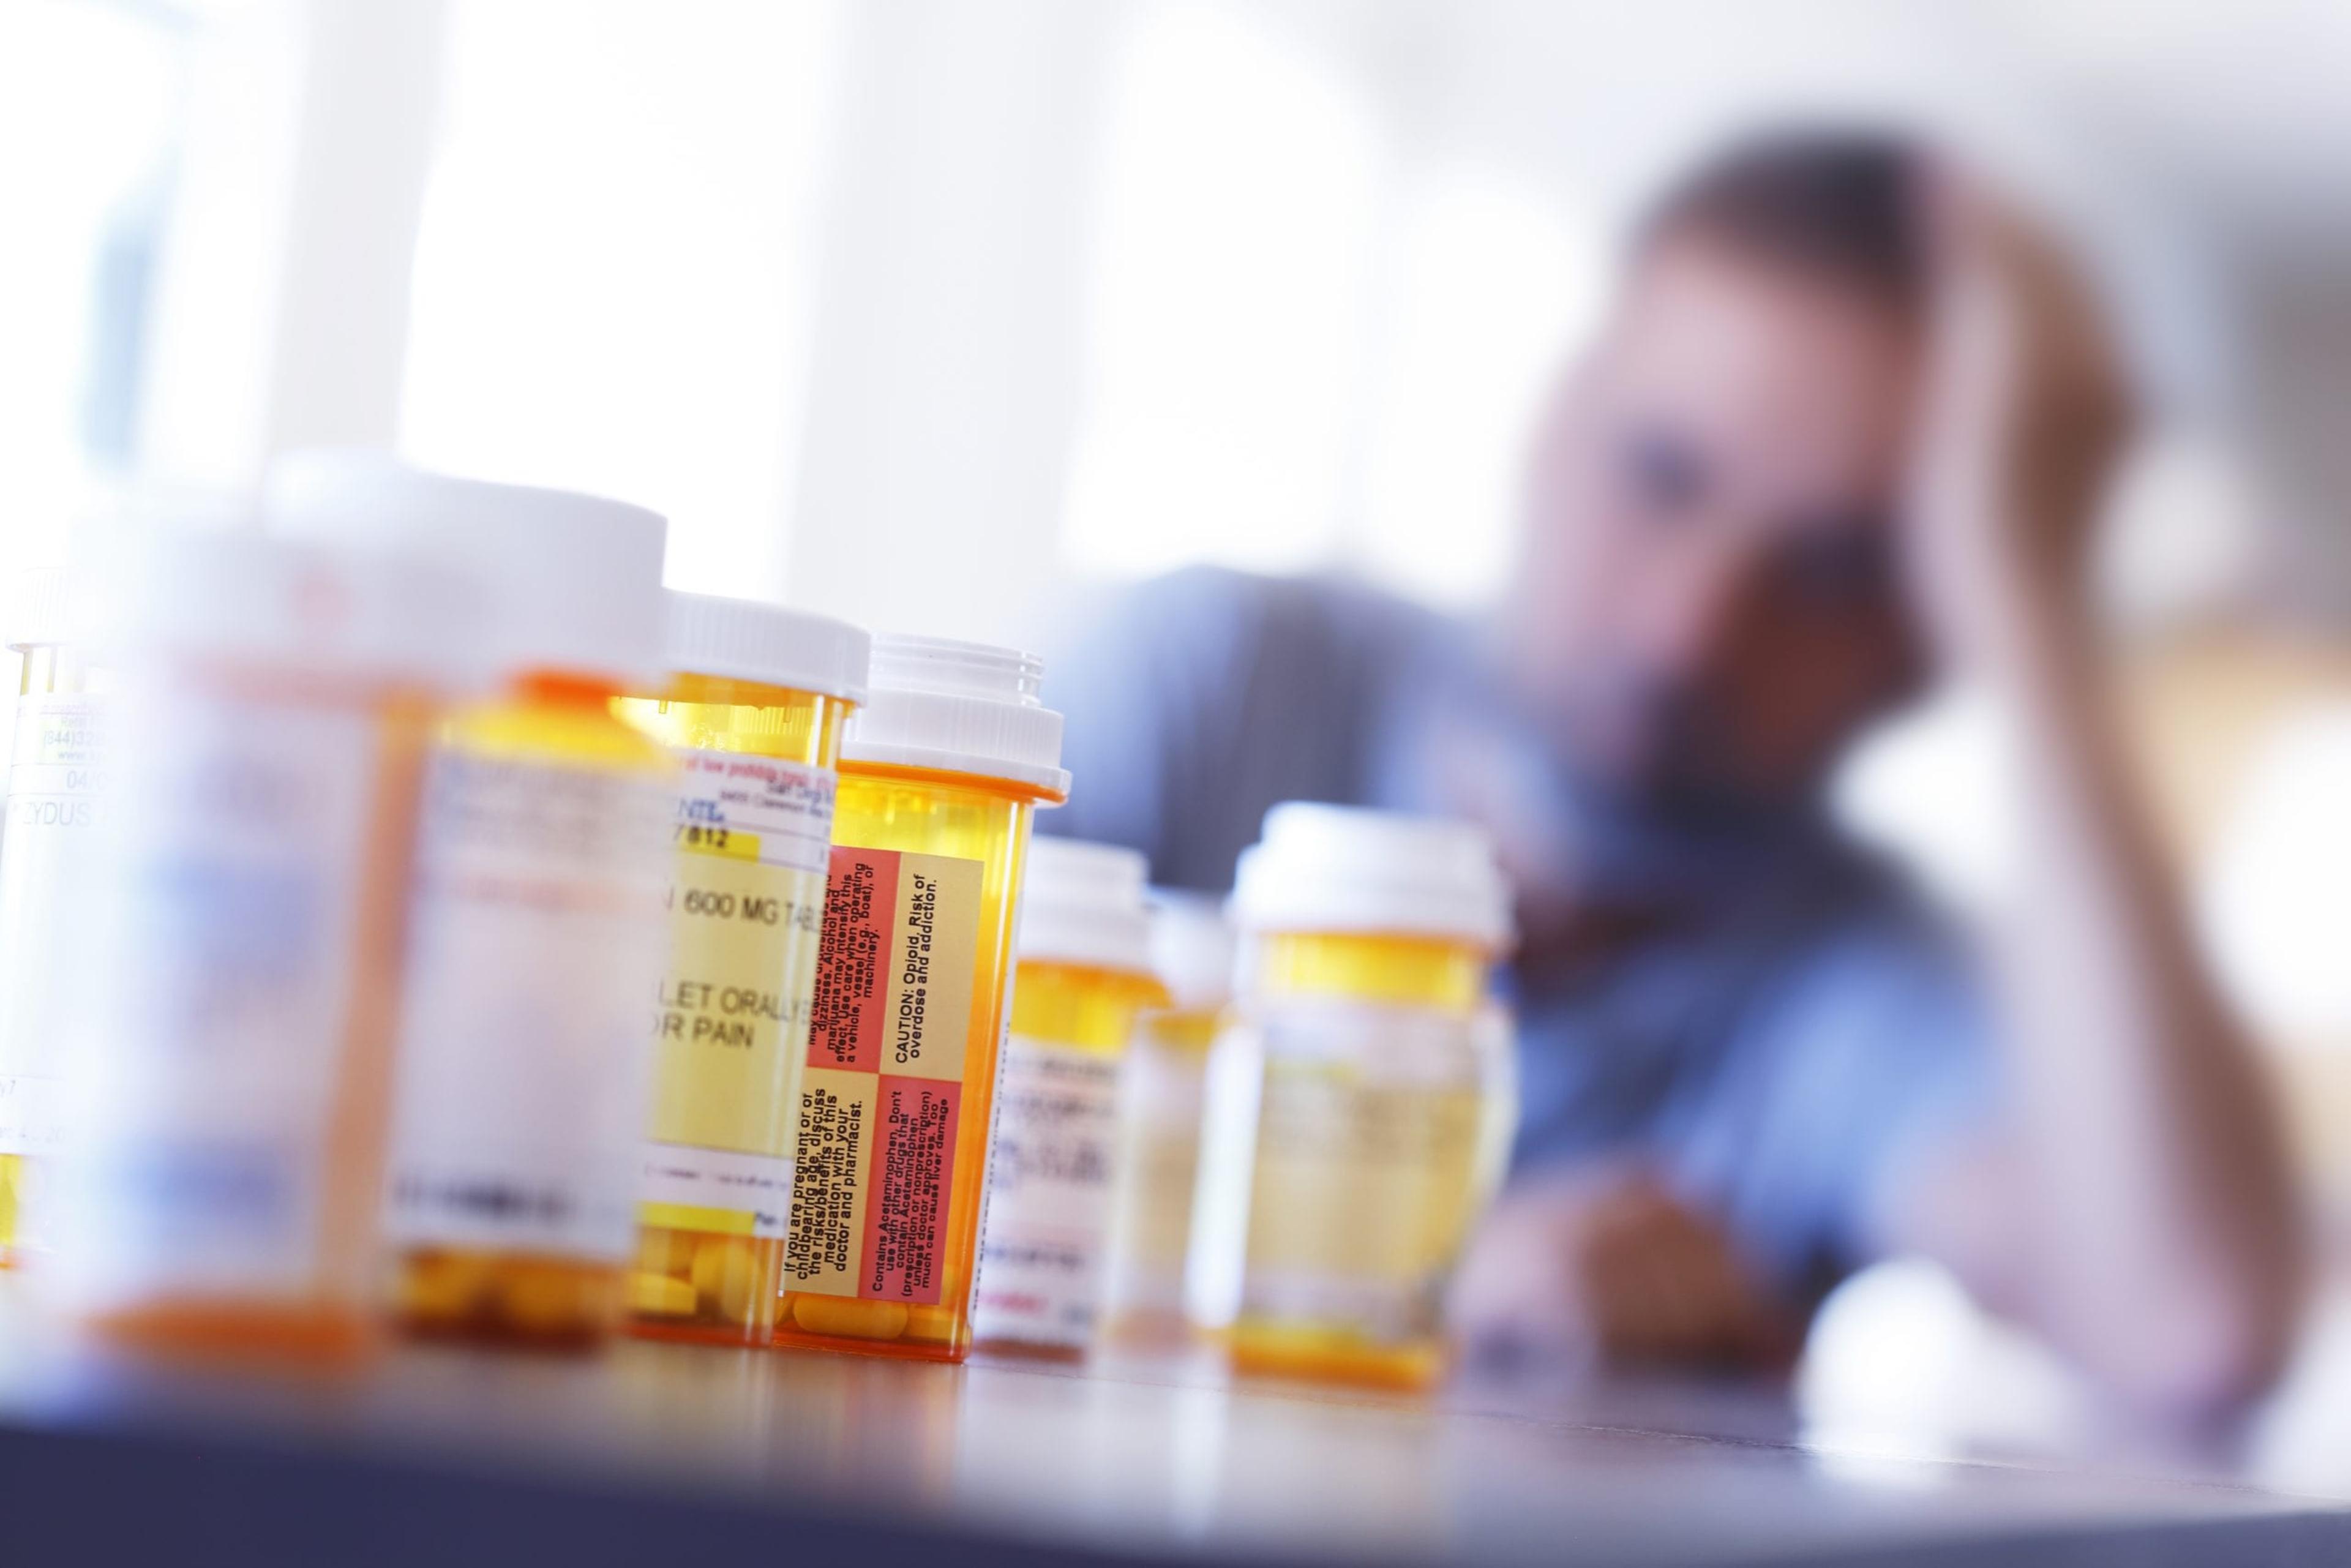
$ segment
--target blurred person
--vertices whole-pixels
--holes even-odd
[[[1525,1111],[1510,1182],[1458,1275],[1454,1314],[1474,1350],[1725,1364],[1784,1362],[1825,1290],[1860,1264],[1898,1251],[1939,1259],[1988,1306],[2039,1332],[2108,1387],[2153,1407],[2211,1411],[2262,1390],[2288,1348],[2303,1270],[2299,1225],[2266,1083],[2208,980],[2135,796],[2104,682],[2085,577],[2094,518],[2132,421],[2095,304],[2052,242],[1979,187],[1893,137],[1796,131],[1739,144],[1663,196],[1638,232],[1610,319],[1541,412],[1516,572],[1491,616],[1463,623],[1350,583],[1190,570],[1127,593],[1054,669],[1078,790],[1046,829],[1144,849],[1163,883],[1221,891],[1268,806],[1293,797],[1468,816],[1495,832],[1518,889],[1522,942],[1512,965]],[[1918,691],[1938,664],[1990,682],[2021,728],[2030,885],[1992,931],[1957,933],[1829,819],[1825,785],[1850,741]]]

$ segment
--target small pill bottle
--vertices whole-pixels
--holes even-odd
[[[777,1343],[947,1362],[963,1360],[971,1343],[970,1309],[1000,1040],[1006,1025],[1019,899],[1034,809],[1063,800],[1070,780],[1060,764],[1061,716],[1039,703],[1041,660],[1010,649],[925,637],[876,634],[868,703],[852,716],[843,745],[827,904],[795,1153],[794,1196]]]
[[[65,638],[65,572],[59,568],[20,570],[0,587],[0,635],[21,659],[0,840],[0,1269],[21,1265],[46,1248],[33,1227],[42,1208],[38,1195],[63,1139],[63,1020],[57,1014],[58,979],[68,960],[66,904],[69,864],[93,821],[99,780],[97,694],[87,657]]]
[[[629,1290],[633,1331],[646,1336],[765,1347],[773,1337],[791,1190],[792,1155],[830,856],[841,736],[850,712],[865,695],[870,639],[863,631],[831,619],[751,601],[671,591],[667,596],[668,677],[654,695],[619,699],[615,711],[667,747],[681,768],[671,832],[670,951],[653,1019],[654,1077],[640,1180],[638,1247]]]
[[[1435,1382],[1446,1368],[1441,1304],[1456,1262],[1497,1183],[1516,1115],[1508,1017],[1490,997],[1491,970],[1511,938],[1508,892],[1483,832],[1465,824],[1318,804],[1285,803],[1268,814],[1259,842],[1241,856],[1231,908],[1241,936],[1235,1023],[1217,1041],[1209,1069],[1196,1245],[1228,1253],[1220,1272],[1231,1281],[1229,1349],[1238,1370],[1413,1388]]]
[[[1024,884],[1010,1024],[1000,1063],[975,1319],[975,1343],[1069,1359],[1081,1358],[1094,1342],[1109,1244],[1111,1200],[1117,1174],[1120,1099],[1128,1050],[1143,1011],[1165,1004],[1165,991],[1152,972],[1144,856],[1130,850],[1040,836],[1031,844]]]
[[[1130,1051],[1120,1124],[1118,1173],[1113,1187],[1111,1256],[1104,1294],[1107,1335],[1139,1344],[1172,1344],[1188,1338],[1186,1283],[1198,1166],[1204,1082],[1209,1051],[1228,1016],[1235,949],[1233,935],[1217,899],[1179,891],[1154,890],[1149,898],[1152,967],[1169,995],[1167,1006],[1144,1011]]]
[[[439,697],[468,674],[480,608],[457,578],[422,563],[276,540],[255,530],[118,535],[78,568],[93,610],[87,646],[110,671],[99,814],[71,867],[78,882],[68,975],[69,1138],[58,1176],[52,1249],[37,1270],[68,1315],[102,1338],[161,1353],[336,1362],[365,1350],[377,1317],[380,1200],[405,890],[423,764]]]
[[[439,726],[425,779],[412,896],[410,948],[402,984],[387,1223],[393,1253],[392,1301],[403,1327],[414,1334],[553,1348],[591,1348],[620,1329],[636,1241],[636,1199],[653,1053],[647,1020],[667,961],[670,832],[677,773],[665,747],[611,712],[613,699],[659,681],[664,664],[663,518],[633,506],[582,495],[460,480],[404,468],[371,455],[318,453],[281,459],[265,488],[264,507],[279,528],[309,535],[395,540],[466,568],[496,589],[501,611],[488,630],[497,689],[453,711]]]

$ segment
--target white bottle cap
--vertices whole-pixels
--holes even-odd
[[[390,552],[278,538],[250,527],[237,529],[149,528],[89,531],[78,539],[68,587],[68,641],[89,643],[110,659],[214,657],[364,679],[404,679],[449,688],[479,679],[485,598],[472,580],[441,563]]]
[[[57,568],[30,568],[9,573],[0,595],[0,636],[8,649],[18,652],[64,643],[67,616],[66,571]]]
[[[1235,935],[1217,901],[1200,894],[1154,888],[1148,894],[1153,967],[1176,1008],[1196,1012],[1222,1007],[1231,998],[1236,946]]]
[[[425,554],[481,579],[496,597],[497,612],[489,629],[492,664],[504,676],[535,669],[600,677],[630,686],[648,685],[663,674],[664,610],[660,584],[666,525],[658,514],[624,503],[575,493],[461,479],[414,469],[377,452],[319,451],[292,454],[273,464],[264,488],[263,510],[271,525],[295,537],[335,538]]]
[[[1146,975],[1153,973],[1149,920],[1144,894],[1148,865],[1143,854],[1123,848],[1040,836],[1029,844],[1021,904],[1017,953],[1022,960],[1055,962]]]
[[[1231,907],[1236,920],[1246,930],[1399,935],[1457,939],[1500,951],[1511,940],[1510,894],[1485,832],[1468,823],[1310,802],[1285,802],[1268,811],[1259,842],[1240,856]]]
[[[866,699],[871,638],[865,631],[832,618],[752,601],[669,591],[667,600],[667,660],[672,674],[688,673],[816,693],[862,705]]]
[[[850,719],[843,742],[842,759],[978,775],[1028,785],[1056,804],[1069,790],[1070,775],[1060,766],[1062,716],[1039,702],[1043,661],[1031,653],[985,644],[895,633],[878,633],[872,638],[870,696]]]

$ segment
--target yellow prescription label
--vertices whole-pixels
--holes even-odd
[[[1489,1192],[1502,1126],[1493,1112],[1508,1052],[1507,1029],[1499,1011],[1467,1016],[1404,1007],[1301,1001],[1263,1008],[1247,1025],[1261,1055],[1240,1309],[1242,1318],[1343,1327],[1372,1342],[1399,1342],[1437,1333],[1444,1285]]]
[[[776,1238],[785,1234],[791,1193],[792,1148],[823,910],[836,779],[832,770],[783,759],[716,751],[683,750],[669,893],[670,956],[655,1014],[656,1064],[640,1198],[642,1223]]]
[[[826,915],[802,1089],[786,1283],[789,1289],[847,1297],[935,1305],[941,1291],[956,1154],[962,1137],[987,1135],[963,1123],[962,1076],[969,1042],[983,868],[978,861],[838,845],[831,853]]]

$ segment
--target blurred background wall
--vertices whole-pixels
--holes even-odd
[[[2351,8],[2326,1],[1974,0],[1974,4],[1521,0],[9,0],[0,20],[0,552],[37,562],[94,495],[123,480],[234,486],[290,445],[365,443],[465,473],[609,491],[668,513],[675,585],[784,598],[875,624],[1029,642],[1101,585],[1191,561],[1347,570],[1445,605],[1476,606],[1508,569],[1518,458],[1535,388],[1604,308],[1619,231],[1649,182],[1725,130],[1782,111],[1892,117],[1937,131],[2037,197],[2074,232],[2109,288],[2155,410],[2151,437],[2118,501],[2106,577],[2150,777],[2234,990],[2281,1050],[2322,1173],[2351,1168]],[[1963,898],[2004,875],[1997,726],[1955,692],[1856,758],[1846,807]]]

